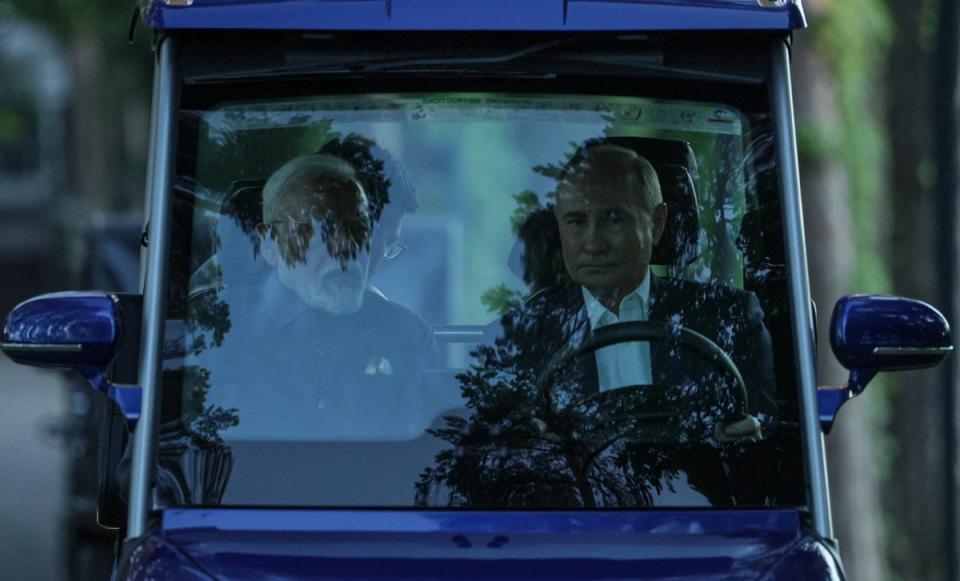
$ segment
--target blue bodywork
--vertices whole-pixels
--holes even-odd
[[[578,511],[339,510],[255,508],[168,508],[147,526],[131,525],[134,537],[126,540],[116,577],[126,579],[340,578],[483,579],[505,578],[840,579],[842,574],[833,548],[810,532],[810,516],[797,509]],[[806,25],[799,0],[479,0],[469,3],[450,0],[140,0],[141,16],[147,25],[161,31],[239,30],[308,31],[521,31],[532,32],[777,31],[783,35]],[[90,304],[48,302],[32,315],[35,319],[75,305],[93,316],[99,339],[97,357],[75,362],[93,384],[119,401],[134,429],[141,390],[111,387],[103,371],[116,351],[121,319],[108,295],[88,296]],[[293,475],[264,475],[268,479],[297,477]],[[136,437],[151,433],[141,425]],[[36,342],[55,343],[51,335]]]
[[[116,304],[106,293],[86,293],[66,292],[45,295],[33,298],[19,305],[12,311],[4,323],[2,340],[6,351],[14,361],[36,365],[104,368],[114,356],[120,333],[119,315]]]
[[[952,350],[952,338],[949,325],[944,316],[934,308],[924,302],[907,298],[886,296],[853,295],[840,298],[832,316],[830,341],[833,351],[839,362],[848,369],[872,371],[923,368],[939,362],[945,354]]]
[[[819,387],[817,391],[818,416],[821,428],[825,434],[829,434],[832,428],[839,410],[845,403],[854,397],[852,390],[847,387]]]
[[[938,310],[921,301],[901,297],[869,295],[852,295],[843,297],[837,302],[832,316],[830,335],[831,347],[838,361],[851,372],[848,384],[842,388],[818,388],[819,419],[824,432],[829,433],[839,408],[853,397],[859,395],[877,372],[923,368],[935,365],[952,352],[952,335],[948,321]]]
[[[99,292],[64,292],[38,296],[18,305],[10,314],[4,323],[2,335],[3,350],[14,361],[31,365],[76,368],[88,381],[93,388],[103,393],[118,403],[132,429],[139,417],[141,406],[141,390],[136,386],[118,387],[110,383],[104,373],[116,355],[122,333],[123,321],[118,299],[115,295]]]
[[[801,530],[799,513],[789,510],[582,512],[498,512],[235,509],[171,509],[164,511],[160,528],[140,541],[123,564],[129,579],[166,578],[256,578],[315,579],[332,578],[401,579],[545,579],[568,578],[597,579],[653,578],[688,579],[838,579],[838,564],[826,544]]]
[[[141,0],[141,16],[148,26],[158,29],[343,30],[396,31],[430,30],[551,31],[788,30],[806,27],[805,18],[799,0],[595,0],[480,0],[468,3],[450,0],[198,0],[184,6],[170,6],[163,0]]]

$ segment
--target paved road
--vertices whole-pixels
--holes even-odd
[[[5,580],[59,580],[65,578],[64,525],[62,521],[67,494],[67,452],[64,446],[48,435],[48,428],[59,421],[67,411],[68,397],[62,376],[54,372],[16,365],[0,354],[0,480],[0,576]]]

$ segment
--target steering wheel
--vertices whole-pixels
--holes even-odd
[[[738,368],[726,353],[715,343],[703,335],[690,329],[677,325],[645,321],[612,324],[598,328],[582,344],[566,346],[553,356],[541,375],[540,388],[547,401],[551,401],[550,393],[556,380],[558,370],[575,359],[588,355],[602,348],[621,343],[638,341],[673,342],[710,363],[724,375],[733,379],[735,383],[730,387],[736,408],[733,421],[748,419],[749,400],[745,382]],[[629,387],[613,390],[592,396],[588,400],[614,393],[635,393],[643,387]],[[675,410],[643,414],[645,418],[665,418],[681,413]]]

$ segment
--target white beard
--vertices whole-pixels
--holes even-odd
[[[331,265],[333,268],[326,269],[316,277],[320,280],[314,280],[303,273],[297,273],[292,276],[281,276],[281,281],[289,288],[296,293],[303,302],[310,307],[337,315],[343,315],[355,313],[361,308],[367,281],[365,270],[357,265],[348,266],[348,271],[342,271],[338,265]]]

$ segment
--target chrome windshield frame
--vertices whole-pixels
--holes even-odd
[[[139,537],[145,533],[149,514],[153,507],[153,493],[156,470],[156,437],[159,413],[161,362],[164,327],[164,315],[167,281],[172,205],[171,197],[179,87],[176,43],[173,37],[165,37],[160,40],[155,72],[151,122],[151,137],[146,188],[148,204],[148,234],[149,244],[143,284],[142,334],[139,367],[139,384],[142,389],[142,404],[140,420],[132,436],[133,443],[127,538]]]
[[[815,341],[804,232],[790,71],[790,55],[786,38],[773,41],[771,52],[771,99],[775,126],[785,240],[793,334],[795,339],[795,360],[801,409],[801,427],[804,446],[804,463],[807,480],[809,508],[815,532],[823,538],[833,539],[823,434],[818,419]]]

